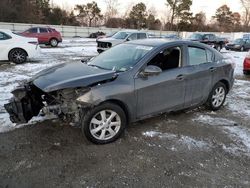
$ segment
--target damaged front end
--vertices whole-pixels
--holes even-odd
[[[33,118],[31,117],[38,116],[40,112],[42,115],[46,115],[51,114],[58,116],[62,120],[71,122],[78,123],[80,119],[79,112],[79,107],[76,102],[76,98],[89,90],[81,88],[82,89],[65,89],[51,92],[47,93],[43,91],[31,83],[28,83],[23,86],[16,89],[12,92],[14,96],[9,102],[10,103],[3,105],[10,116],[10,120],[14,123],[21,124],[26,123]]]
[[[10,119],[13,123],[17,123],[19,124],[23,123],[27,123],[32,117],[37,116],[44,105],[41,97],[43,93],[40,89],[35,86],[31,84],[27,84],[14,90],[12,93],[14,97],[10,99],[9,103],[5,104],[4,106],[6,110],[9,114],[10,115]]]

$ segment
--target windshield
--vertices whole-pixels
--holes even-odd
[[[237,39],[233,42],[236,44],[241,44],[243,41],[243,39]]]
[[[200,34],[192,34],[189,38],[189,39],[200,40],[202,39],[202,35]]]
[[[106,51],[89,61],[88,64],[90,66],[95,66],[99,68],[110,70],[120,71],[122,72],[126,71],[130,69],[146,54],[154,48],[150,46],[137,45],[129,44],[120,44]]]
[[[125,32],[118,32],[112,36],[112,38],[119,39],[124,39],[131,33]]]

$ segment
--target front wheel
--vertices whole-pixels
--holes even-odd
[[[22,49],[14,49],[10,51],[9,54],[9,60],[17,64],[21,64],[25,62],[27,59],[27,53]]]
[[[110,143],[118,139],[124,131],[125,128],[127,123],[126,116],[122,108],[119,106],[115,104],[111,103],[105,103],[95,107],[87,112],[82,119],[82,131],[88,140],[96,144],[105,144]]]
[[[245,51],[244,47],[242,46],[240,49],[241,52]]]
[[[221,82],[220,82],[216,84],[212,90],[210,94],[207,102],[206,105],[210,110],[216,111],[220,109],[223,105],[225,101],[227,93],[226,85]]]

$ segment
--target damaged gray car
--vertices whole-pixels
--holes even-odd
[[[217,110],[221,108],[233,84],[234,64],[230,59],[224,59],[220,53],[206,45],[189,41],[170,41],[163,39],[149,39],[145,40],[133,41],[118,45],[110,49],[85,63],[73,63],[61,64],[43,71],[38,74],[29,81],[12,92],[14,96],[5,107],[13,123],[26,123],[33,117],[42,113],[46,114],[51,113],[56,114],[60,119],[80,125],[85,136],[92,142],[98,144],[104,144],[112,142],[119,138],[128,124],[143,119],[166,112],[175,111],[205,104],[212,110]]]

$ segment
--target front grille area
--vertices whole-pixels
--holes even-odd
[[[108,42],[98,42],[98,43],[97,47],[104,48],[111,48],[112,46],[112,44]]]

